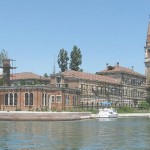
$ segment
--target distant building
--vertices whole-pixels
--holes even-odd
[[[12,75],[11,74],[10,80],[11,78],[11,85],[36,85],[38,84],[41,85],[39,84],[44,85],[48,85],[50,80],[49,77],[47,78],[43,76],[38,75],[31,72],[23,72],[21,73],[16,73]]]
[[[102,102],[112,102],[113,105],[118,106],[124,106],[137,107],[139,103],[149,97],[150,93],[150,23],[149,23],[146,42],[145,51],[145,62],[146,76],[136,72],[132,69],[120,66],[118,62],[116,66],[107,65],[106,69],[99,71],[94,74],[76,71],[70,70],[54,74],[47,78],[35,74],[31,72],[28,72],[12,74],[10,73],[10,69],[14,69],[16,67],[11,66],[10,59],[4,60],[3,66],[0,67],[3,68],[3,73],[0,77],[0,110],[35,110],[51,110],[55,111],[70,110],[78,108],[87,107],[93,108],[95,105],[98,109]]]
[[[42,111],[51,110],[55,110],[59,111],[64,110],[70,110],[70,109],[78,107],[78,101],[80,91],[77,89],[73,89],[65,87],[63,88],[50,86],[50,81],[49,77],[48,79],[32,73],[21,73],[17,74],[14,74],[11,78],[11,86],[0,86],[0,110],[32,110],[36,111],[44,110]],[[67,98],[69,102],[69,103],[65,104]]]
[[[147,80],[147,84],[150,84],[150,21],[149,23],[147,33],[146,43],[145,50],[145,72]]]
[[[125,105],[128,106],[137,106],[139,102],[146,98],[146,94],[145,87],[146,77],[130,69],[124,68],[125,67],[120,67],[118,63],[118,66],[109,66],[106,70],[99,72],[96,73],[98,74],[92,74],[83,72],[73,71],[67,71],[51,76],[51,85],[58,87],[65,87],[63,86],[70,88],[78,89],[81,91],[80,98],[80,104],[82,103],[86,104],[87,102],[91,105],[93,102],[94,104],[103,102],[108,101],[112,102],[114,105],[119,106]]]
[[[146,99],[147,93],[145,89],[146,81],[146,76],[143,75],[134,71],[133,68],[131,69],[119,66],[119,64],[118,62],[116,66],[106,66],[108,67],[104,70],[99,72],[97,72],[97,74],[111,77],[115,79],[121,80],[120,81],[120,91],[119,93],[121,101],[122,104],[126,104],[131,105],[129,104],[137,105],[138,103],[139,102],[145,99]]]

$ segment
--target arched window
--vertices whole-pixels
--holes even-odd
[[[47,105],[47,93],[42,93],[42,105],[45,106]]]
[[[5,96],[4,106],[5,105],[11,105],[12,106],[17,105],[17,102],[18,98],[17,93],[8,93],[10,94],[6,93]]]
[[[33,105],[34,96],[33,93],[25,93],[25,105],[28,106]]]
[[[14,96],[14,105],[17,105],[18,97],[17,93],[15,93]]]
[[[33,93],[30,93],[30,105],[33,105]]]
[[[8,105],[8,93],[6,93],[5,96],[5,103],[3,104]]]
[[[28,105],[29,104],[28,101],[29,98],[28,93],[25,93],[25,105]]]
[[[42,104],[44,107],[44,93],[42,93]]]
[[[47,106],[47,93],[45,93],[45,106]]]
[[[10,105],[13,105],[13,95],[14,94],[10,93]]]

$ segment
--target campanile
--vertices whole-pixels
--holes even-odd
[[[145,70],[146,80],[147,84],[150,84],[150,21],[149,21],[147,33],[146,43],[145,50]]]

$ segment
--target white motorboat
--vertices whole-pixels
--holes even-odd
[[[118,116],[118,114],[116,110],[112,108],[102,108],[104,109],[99,109],[99,113],[95,116],[98,118],[117,118]]]

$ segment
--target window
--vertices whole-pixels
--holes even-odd
[[[58,95],[56,97],[56,102],[58,103],[62,103],[62,96]]]
[[[8,105],[8,93],[6,93],[5,96],[5,105]]]
[[[28,98],[28,93],[25,93],[25,105],[29,105],[28,102],[29,96]]]
[[[14,94],[10,93],[10,105],[13,105],[13,95]]]
[[[77,106],[77,95],[73,95],[73,106]]]
[[[54,103],[55,103],[55,96],[53,94],[51,97],[51,102]]]
[[[56,85],[57,87],[61,87],[61,77],[57,76],[59,77],[56,77],[56,82],[57,84]]]
[[[69,95],[66,95],[65,101],[65,105],[67,105],[68,107],[69,103]]]
[[[42,105],[45,106],[47,105],[47,93],[42,93]]]
[[[18,96],[16,92],[14,95],[14,105],[17,105],[17,102]]]
[[[33,105],[34,96],[33,93],[25,93],[25,105],[28,106]]]
[[[33,105],[33,93],[30,93],[30,105]]]
[[[6,93],[5,96],[4,105],[7,105],[12,106],[17,105],[17,102],[18,98],[17,93],[8,93],[10,94]]]

